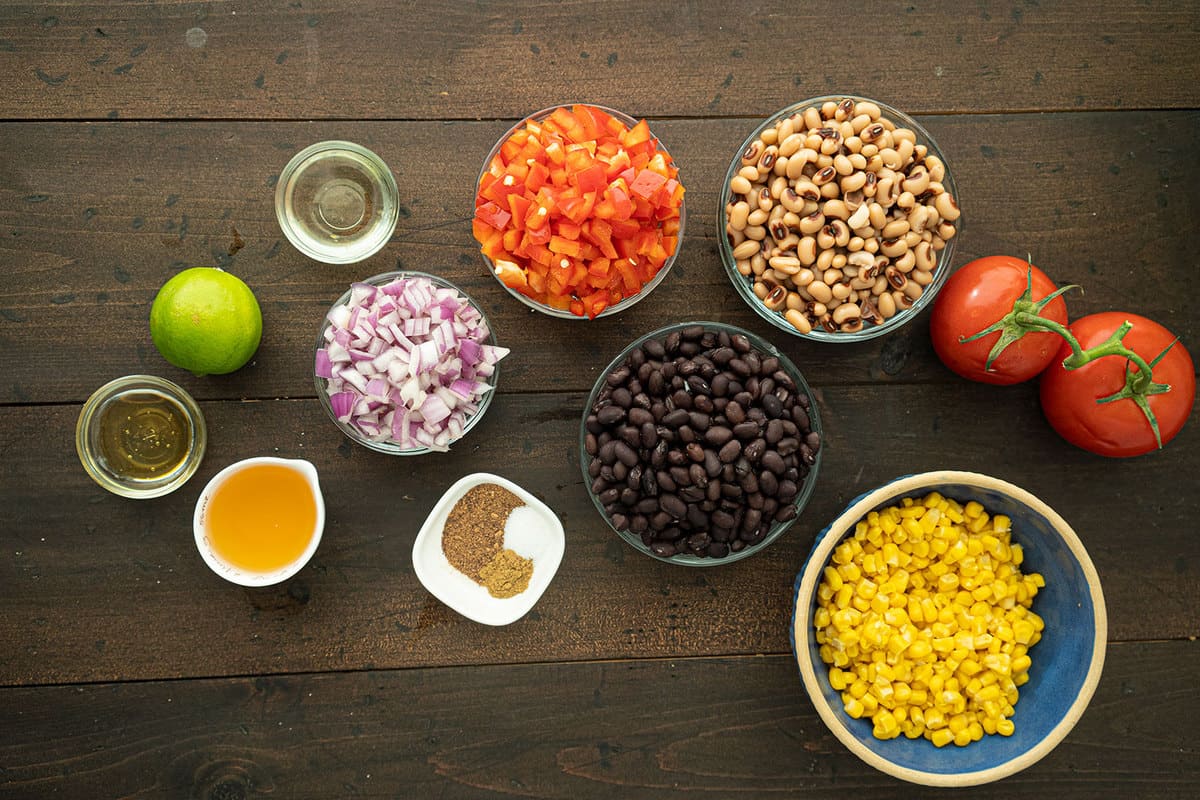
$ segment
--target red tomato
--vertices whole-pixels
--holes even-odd
[[[1116,355],[1099,358],[1075,370],[1066,370],[1061,363],[1072,351],[1064,341],[1052,364],[1043,374],[1040,386],[1041,403],[1045,416],[1055,430],[1072,444],[1099,455],[1118,457],[1135,456],[1157,449],[1158,443],[1148,419],[1133,399],[1124,398],[1106,403],[1096,402],[1118,392],[1126,385],[1126,359]],[[1157,365],[1152,362],[1176,339],[1174,335],[1158,323],[1138,315],[1115,312],[1103,312],[1078,319],[1069,327],[1084,351],[1102,343],[1127,320],[1133,327],[1124,337],[1123,344],[1152,365],[1153,381],[1171,386],[1170,392],[1148,395],[1147,401],[1157,420],[1162,443],[1166,444],[1182,429],[1190,414],[1195,399],[1195,372],[1192,359],[1182,344],[1177,341]],[[1136,375],[1137,367],[1130,365],[1130,370]]]
[[[1008,256],[989,256],[972,261],[953,273],[937,295],[930,322],[932,342],[939,357],[948,368],[967,379],[991,384],[1008,385],[1028,380],[1046,368],[1063,340],[1055,333],[1035,330],[1010,343],[993,362],[989,371],[985,367],[989,353],[1001,336],[1000,330],[966,344],[959,340],[980,332],[1005,317],[1024,294],[1032,270],[1032,301],[1036,302],[1053,293],[1057,287],[1042,271],[1023,260]],[[1040,312],[1040,316],[1064,325],[1067,321],[1066,304],[1060,296],[1049,302]]]

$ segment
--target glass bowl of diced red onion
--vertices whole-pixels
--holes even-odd
[[[314,364],[316,388],[326,410],[343,434],[373,451],[396,455],[415,455],[445,451],[479,422],[491,402],[498,376],[497,363],[510,351],[498,345],[484,312],[460,288],[438,276],[412,271],[392,271],[354,283],[330,308],[317,337]]]

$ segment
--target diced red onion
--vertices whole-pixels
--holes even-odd
[[[327,380],[326,390],[335,415],[373,441],[393,441],[406,449],[422,447],[443,451],[464,432],[468,418],[478,411],[480,400],[492,387],[487,380],[509,349],[485,344],[490,334],[480,312],[455,290],[437,286],[423,277],[395,279],[382,287],[353,283],[348,304],[336,306],[328,315],[329,326],[324,335],[325,346],[317,351],[314,364],[317,375]]]

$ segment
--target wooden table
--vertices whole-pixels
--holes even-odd
[[[917,790],[866,768],[826,731],[803,691],[787,644],[793,579],[819,530],[855,495],[901,474],[946,467],[979,470],[1019,484],[1046,500],[1079,531],[1103,579],[1111,639],[1100,689],[1074,732],[1038,765],[972,796],[1183,797],[1200,777],[1195,721],[1200,715],[1200,545],[1197,537],[1200,419],[1161,452],[1121,462],[1092,456],[1059,440],[1041,416],[1034,384],[998,389],[961,381],[935,359],[925,314],[891,336],[847,347],[800,342],[763,324],[732,291],[716,254],[718,187],[732,153],[761,117],[804,97],[842,90],[880,98],[918,115],[946,151],[966,214],[955,265],[988,253],[1028,254],[1059,281],[1086,286],[1068,300],[1073,316],[1113,308],[1159,319],[1199,353],[1200,15],[1192,4],[1108,2],[816,4],[742,7],[725,3],[415,4],[304,2],[4,3],[0,18],[0,588],[0,798],[698,797],[914,796]],[[682,318],[726,320],[765,335],[794,359],[816,388],[828,436],[817,495],[790,533],[751,560],[695,571],[657,562],[617,540],[591,506],[578,470],[577,433],[584,397],[606,362],[636,334]],[[525,113],[567,99],[585,99],[646,117],[680,164],[691,214],[679,263],[653,295],[617,318],[577,325],[535,314],[506,296],[482,266],[470,229],[474,176],[495,138]],[[399,267],[436,271],[479,299],[512,352],[488,417],[448,455],[393,459],[351,444],[335,430],[314,396],[312,345],[323,312],[352,279]],[[415,579],[409,556],[416,530],[442,491],[465,472],[493,470],[528,487],[561,515],[568,547],[558,578],[526,619],[500,630],[467,622],[432,598]],[[319,467],[329,514],[324,540],[312,564],[281,587],[245,591],[205,568],[191,540],[191,508],[207,478],[232,461],[260,454],[308,458]],[[79,467],[71,438],[82,401],[109,378],[142,371],[177,380],[199,399],[209,425],[210,447],[198,474],[174,495],[138,503],[105,493]],[[279,169],[300,147],[329,137],[356,140],[385,158],[400,184],[401,218],[391,243],[365,264],[324,267],[301,256],[282,238],[271,205]],[[235,375],[198,379],[166,364],[149,341],[146,315],[157,288],[183,266],[217,264],[245,279],[261,299],[266,333],[255,360]]]

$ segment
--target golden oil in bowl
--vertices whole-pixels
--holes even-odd
[[[206,429],[203,417],[194,400],[180,387],[169,381],[152,376],[134,375],[115,380],[97,390],[85,404],[77,423],[76,446],[82,464],[90,476],[105,489],[122,496],[137,498],[157,497],[172,491],[191,477],[201,461],[206,443]]]

